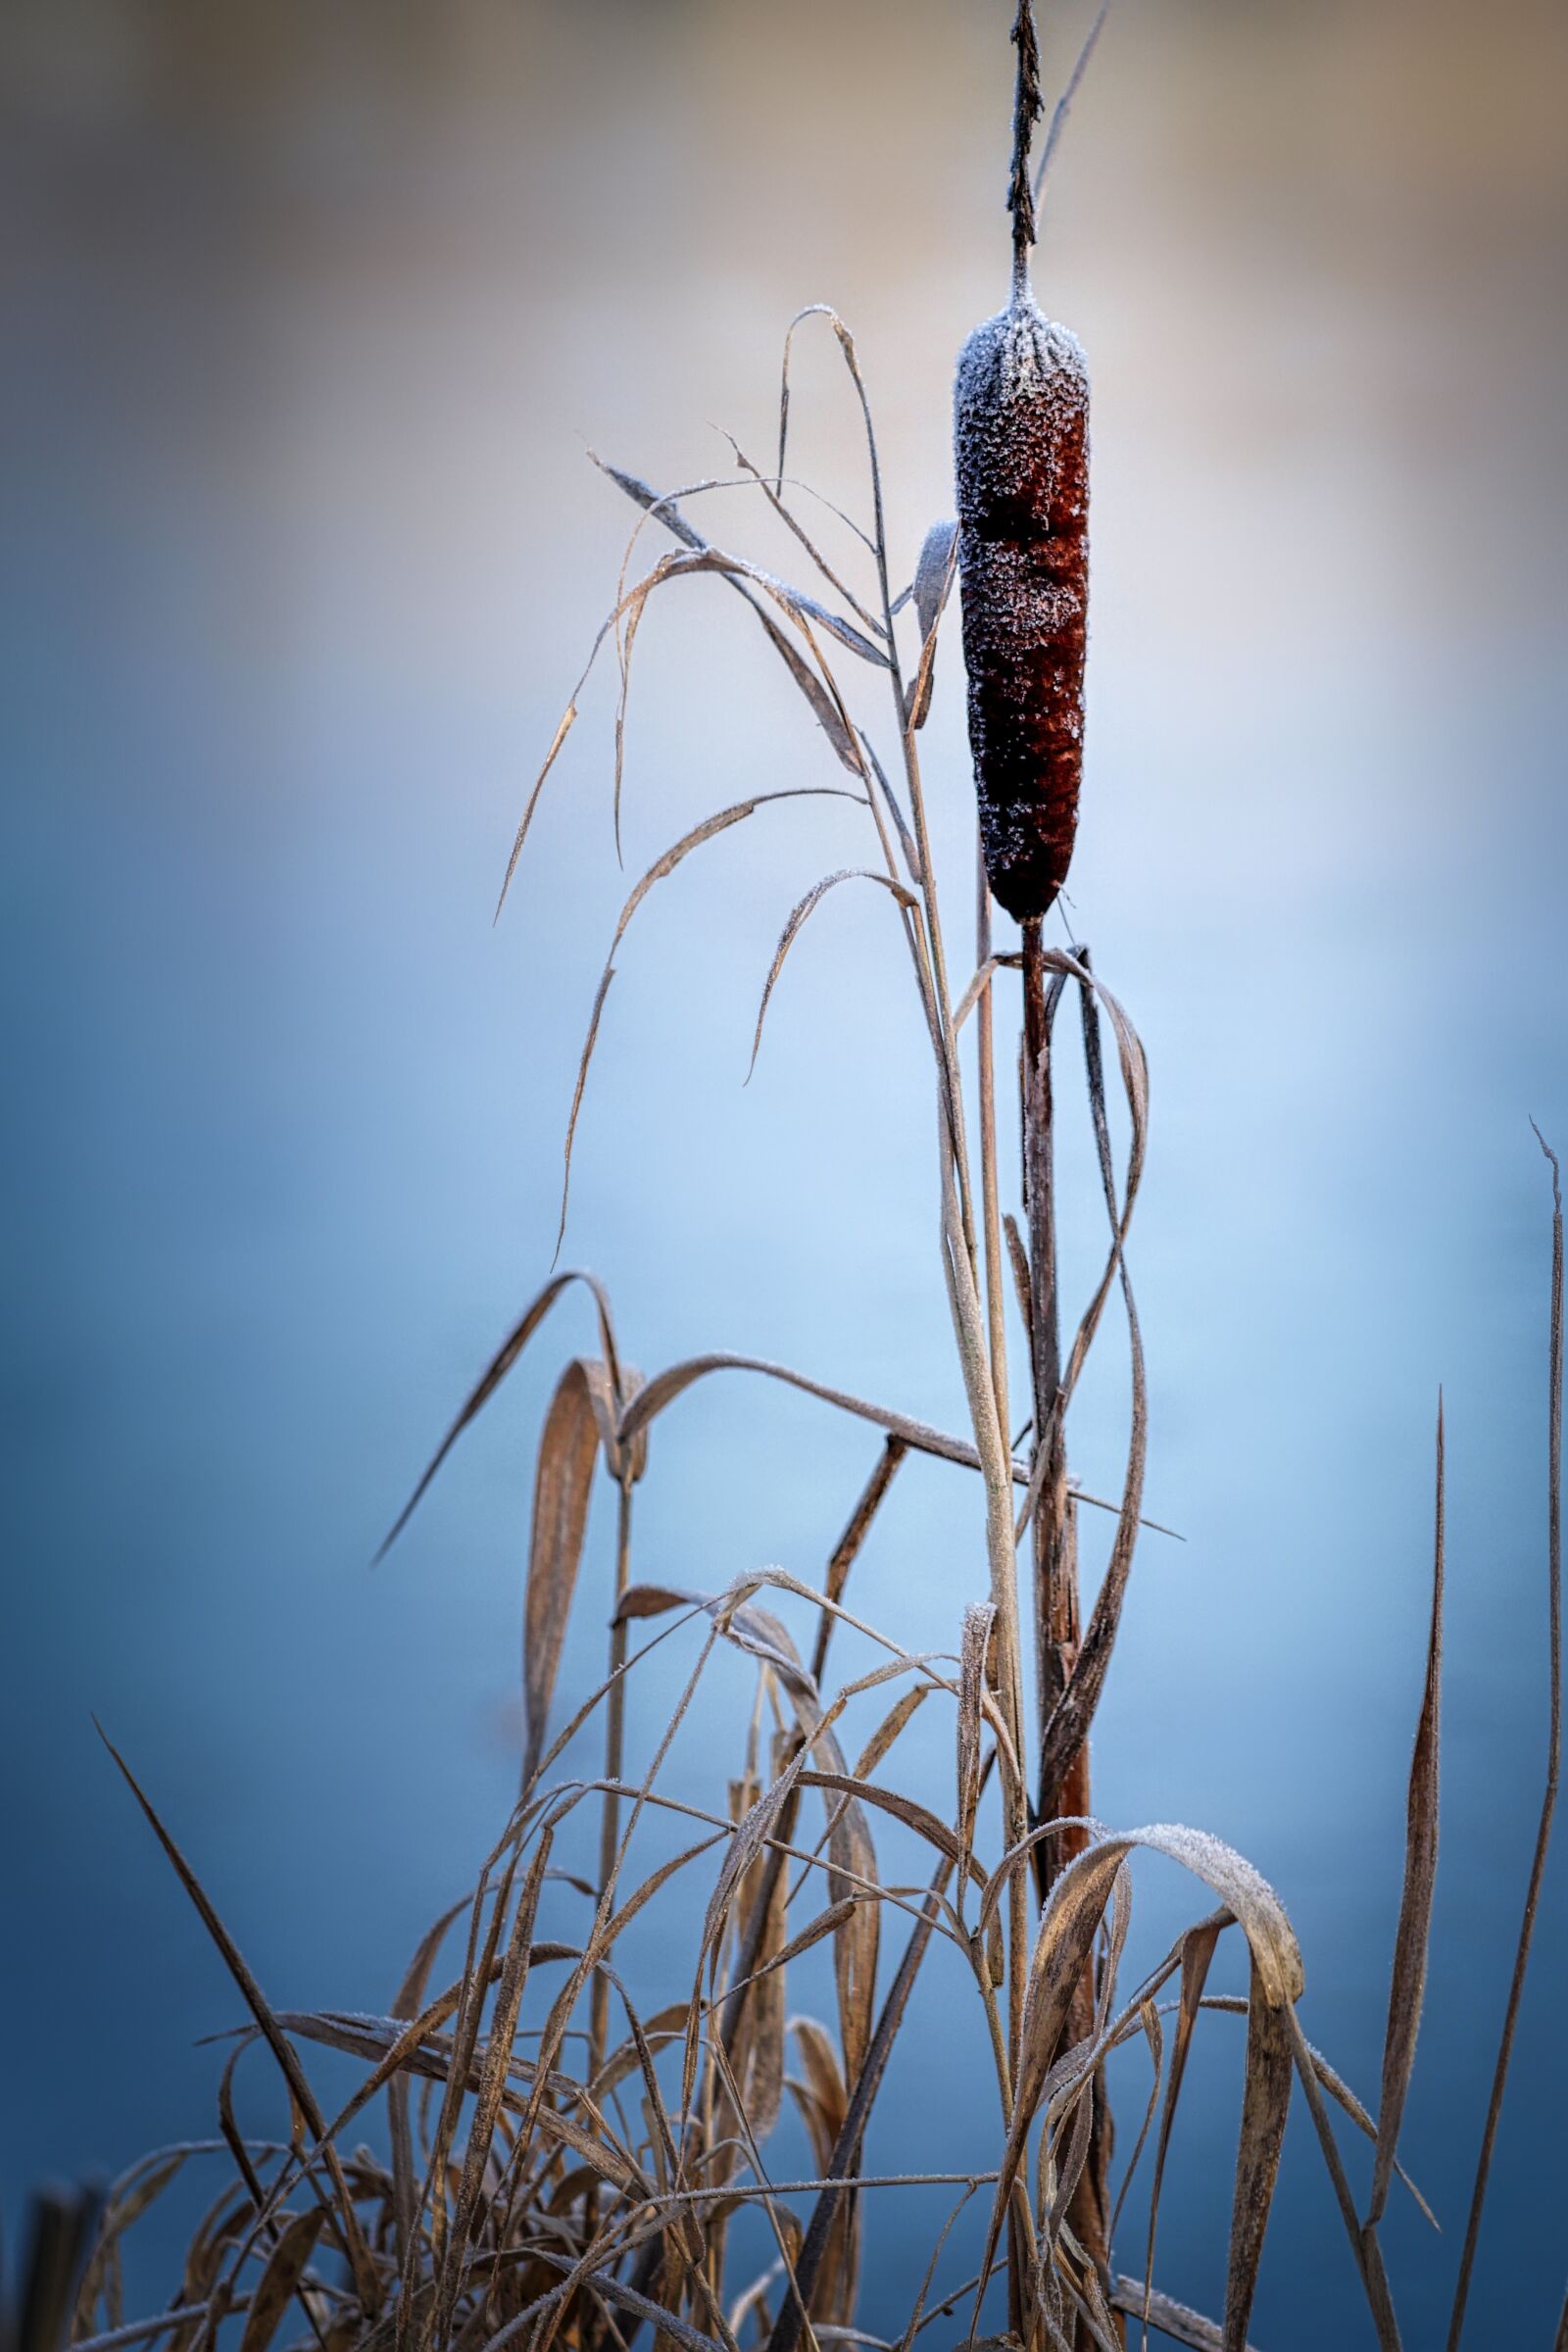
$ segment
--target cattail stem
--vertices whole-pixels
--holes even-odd
[[[1075,1521],[1067,1489],[1054,1207],[1054,1098],[1052,1056],[1054,1017],[1065,984],[1060,974],[1048,980],[1039,916],[1022,923],[1023,1035],[1021,1102],[1024,1191],[1029,1242],[1032,1386],[1036,1465],[1043,1451],[1047,1465],[1034,1515],[1034,1583],[1039,1729],[1041,1737],[1076,1664],[1081,1632]],[[1081,2246],[1103,2276],[1108,2276],[1108,2174],[1111,2134],[1102,2074],[1096,2082],[1091,2149],[1070,2203],[1069,2223]],[[1063,1815],[1085,1820],[1091,1811],[1088,1744],[1083,1745],[1055,1786],[1042,1778],[1036,1805],[1039,1819]],[[1063,1831],[1036,1847],[1037,1886],[1042,1898],[1087,1838],[1083,1831]],[[1063,2041],[1078,2041],[1093,2032],[1096,2009],[1095,1970],[1091,1959],[1077,1987]]]
[[[976,1025],[983,1237],[992,1374],[999,1421],[1004,1438],[1010,1429],[1005,1333],[1005,1301],[997,1153],[993,983],[988,978],[981,987],[975,1006]],[[976,970],[984,971],[992,956],[992,902],[983,855],[977,836]]]
[[[993,989],[989,979],[982,985],[976,1004],[980,1178],[990,1371],[998,1424],[1004,1448],[1010,1454],[1004,1268],[997,1148]],[[1009,1984],[1010,2049],[1016,2054],[1021,2037],[1021,1994],[1028,1958],[1028,1922],[1022,1873],[1013,1873],[1009,1901],[1010,1935],[1013,1958]],[[1008,2210],[1008,2328],[1022,2337],[1027,2249],[1017,2211]],[[984,970],[992,955],[991,898],[982,846],[976,833],[976,970]],[[1004,2050],[998,2049],[1005,2125],[1010,2129],[1010,2079]],[[1021,1769],[1023,1761],[1021,1657],[1013,1737]],[[987,1986],[987,2015],[1000,2045],[1001,2021]],[[1011,1585],[1016,1592],[1016,1546]]]
[[[624,1758],[625,1661],[627,1649],[627,1627],[619,1616],[619,1603],[629,1586],[632,1496],[632,1481],[628,1472],[619,1480],[615,1576],[615,1610],[610,1644],[611,1685],[607,1704],[605,1778],[612,1784],[620,1783]],[[605,2058],[608,2041],[611,1985],[603,1970],[594,1972],[590,2001],[588,2082],[593,2082]],[[601,1901],[615,1872],[619,1836],[619,1800],[612,1788],[605,1793],[601,1826],[599,1889]]]
[[[1029,918],[1022,925],[1024,1028],[1021,1102],[1024,1195],[1029,1244],[1032,1393],[1035,1459],[1044,1452],[1049,1466],[1034,1514],[1034,1596],[1040,1725],[1042,1730],[1060,1696],[1070,1665],[1062,1646],[1076,1638],[1077,1585],[1064,1556],[1065,1466],[1060,1405],[1060,1348],[1055,1247],[1052,1029],[1062,982],[1048,983],[1043,957],[1040,918]],[[1042,1894],[1055,1874],[1050,1857],[1051,1840],[1039,1847]],[[1055,1810],[1056,1791],[1041,1788],[1038,1800],[1043,1814]]]

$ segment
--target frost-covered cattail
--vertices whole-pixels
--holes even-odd
[[[954,401],[959,571],[970,738],[974,760],[983,852],[992,893],[1019,920],[1044,915],[1066,878],[1075,831],[1082,760],[1088,572],[1088,379],[1082,351],[1072,333],[1045,318],[1030,292],[1026,261],[1035,226],[1028,170],[1029,129],[1040,109],[1030,12],[1020,7],[1017,134],[1009,202],[1014,220],[1014,275],[1009,307],[974,329],[959,356]]]

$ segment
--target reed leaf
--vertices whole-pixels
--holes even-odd
[[[327,2215],[323,2207],[314,2206],[291,2219],[265,2266],[253,2295],[240,2339],[239,2352],[266,2352],[298,2290]]]
[[[1438,1414],[1433,1587],[1425,1678],[1408,1784],[1406,1859],[1392,1976],[1372,2186],[1365,2227],[1375,2229],[1384,2212],[1395,2164],[1399,2129],[1413,2066],[1424,1994],[1438,1853],[1441,1689],[1445,1565],[1445,1438],[1441,1396]]]

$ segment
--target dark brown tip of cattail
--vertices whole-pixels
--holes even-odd
[[[983,853],[992,893],[1019,920],[1047,912],[1066,878],[1075,833],[1082,760],[1087,612],[1088,378],[1082,350],[1069,331],[1046,318],[1024,286],[1005,311],[977,326],[960,353],[956,383],[955,427],[959,566],[970,741],[974,760]]]

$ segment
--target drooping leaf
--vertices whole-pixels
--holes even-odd
[[[733,436],[726,432],[725,437],[743,473],[760,488],[770,507],[807,552],[822,576],[833,590],[850,608],[863,627],[875,638],[887,639],[886,624],[868,611],[837,572],[782,498],[782,482],[777,487],[767,480],[746,456]],[[864,535],[857,530],[857,536],[864,540]]]
[[[582,1284],[589,1290],[597,1310],[602,1349],[615,1394],[624,1402],[625,1391],[608,1297],[596,1275],[572,1268],[554,1275],[540,1291],[497,1350],[463,1405],[375,1555],[376,1562],[383,1558],[402,1533],[460,1436],[498,1390],[554,1304],[572,1284]]]
[[[875,1425],[916,1450],[970,1468],[979,1468],[979,1457],[973,1446],[901,1413],[855,1396],[776,1363],[728,1351],[714,1351],[672,1366],[651,1379],[622,1414],[619,1432],[624,1442],[638,1433],[697,1382],[718,1371],[746,1371],[782,1383]],[[1015,1465],[1015,1479],[1025,1484],[1027,1474]]]
[[[786,665],[845,768],[859,777],[863,772],[853,736],[831,696],[784,628],[780,626],[765,604],[742,577],[730,572],[727,581],[755,612],[763,631]],[[593,460],[633,501],[655,515],[689,548],[706,549],[709,544],[680,512],[675,495],[661,497],[646,483],[589,453]]]
[[[824,897],[838,885],[851,880],[864,880],[878,885],[889,892],[906,911],[912,911],[918,904],[914,894],[886,874],[872,869],[842,869],[819,880],[797,904],[786,922],[767,974],[758,1013],[748,1082],[755,1069],[769,1001],[790,949],[808,918]]]
[[[656,859],[639,880],[621,908],[596,994],[579,1061],[564,1146],[563,1191],[557,1241],[558,1252],[564,1237],[575,1134],[605,1004],[614,973],[614,956],[637,909],[652,889],[670,874],[693,851],[754,814],[759,808],[782,801],[810,797],[859,798],[837,787],[797,787],[754,796],[713,813],[689,830]]]
[[[1252,1957],[1259,2000],[1271,2009],[1293,2009],[1304,1983],[1298,1943],[1279,1898],[1250,1863],[1218,1838],[1181,1825],[1161,1824],[1103,1836],[1070,1863],[1053,1886],[1031,1963],[1025,1998],[1013,2121],[1003,2158],[981,2272],[989,2274],[1026,2142],[1080,1983],[1125,1855],[1146,1848],[1178,1861],[1212,1889],[1242,1925]]]
[[[957,524],[949,519],[932,526],[924,541],[913,584],[913,596],[921,636],[921,650],[915,674],[906,688],[906,722],[910,729],[922,728],[929,711],[934,673],[937,630],[956,573]]]
[[[1258,1962],[1253,1956],[1243,2102],[1238,2146],[1228,2265],[1223,2352],[1245,2352],[1246,2338],[1277,2176],[1292,2084],[1292,2046],[1289,2025],[1279,2004],[1267,1998]]]
[[[532,1782],[544,1748],[548,1718],[585,1541],[594,1473],[599,1457],[601,1426],[591,1390],[596,1372],[608,1382],[604,1369],[577,1358],[567,1365],[553,1396],[538,1447],[525,1594],[522,1675],[526,1726],[522,1775],[524,1788]]]

